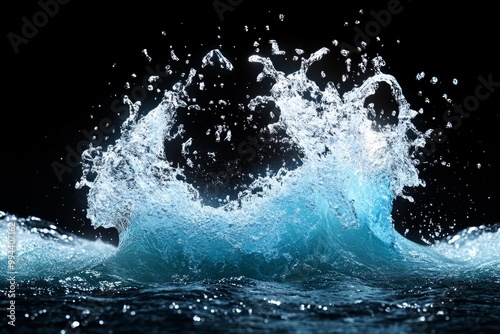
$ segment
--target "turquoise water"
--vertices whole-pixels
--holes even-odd
[[[262,278],[263,269],[252,269],[259,261],[249,259],[245,266],[237,268],[210,268],[205,277],[165,279],[160,261],[156,259],[144,259],[140,253],[124,262],[119,257],[130,256],[100,242],[85,241],[50,227],[50,222],[31,218],[25,219],[7,215],[1,219],[3,234],[7,222],[17,223],[17,254],[19,269],[16,279],[16,333],[188,333],[192,332],[221,333],[271,333],[278,332],[345,333],[374,332],[394,333],[435,332],[470,332],[493,333],[499,330],[498,313],[499,264],[498,257],[499,231],[483,229],[463,231],[458,239],[427,247],[407,243],[408,248],[398,250],[380,242],[376,253],[366,255],[372,262],[365,262],[352,253],[355,246],[337,251],[339,258],[334,265],[322,259],[301,262],[294,258],[284,275],[279,265],[266,268],[265,273],[275,278]],[[2,308],[6,309],[10,299],[2,298]],[[359,241],[358,247],[364,250],[365,243]]]
[[[324,332],[490,332],[499,331],[500,237],[497,227],[472,227],[427,247],[412,242],[395,231],[391,215],[394,198],[406,197],[404,188],[425,186],[418,173],[418,147],[424,146],[426,134],[417,130],[411,121],[419,112],[411,109],[396,78],[384,72],[384,61],[379,56],[369,60],[370,70],[362,83],[340,94],[334,82],[321,88],[307,76],[311,64],[319,64],[330,51],[326,47],[299,59],[299,69],[287,74],[275,66],[270,58],[252,54],[247,61],[255,71],[256,83],[271,81],[267,93],[249,97],[241,111],[241,119],[249,119],[263,106],[274,104],[281,114],[265,128],[268,133],[284,133],[276,143],[295,147],[300,153],[300,164],[281,166],[246,175],[248,183],[240,187],[236,195],[221,198],[218,205],[208,205],[201,191],[186,179],[186,170],[196,170],[200,155],[210,156],[214,164],[220,158],[216,145],[233,140],[232,125],[221,120],[221,126],[206,130],[207,141],[214,143],[203,152],[191,149],[197,141],[176,122],[181,113],[202,109],[195,97],[204,85],[204,71],[215,68],[222,73],[235,70],[231,60],[216,48],[202,57],[172,88],[164,91],[162,100],[145,114],[137,113],[141,106],[129,100],[130,116],[122,125],[120,138],[107,148],[92,147],[83,153],[83,175],[76,187],[87,190],[88,217],[95,227],[117,228],[121,236],[117,248],[101,241],[90,241],[63,231],[45,220],[2,213],[0,231],[16,242],[1,245],[2,286],[4,290],[3,309],[14,299],[16,332],[43,333],[130,333],[201,332],[207,333]],[[372,121],[373,108],[366,101],[377,93],[380,85],[388,85],[398,109],[393,111],[395,122],[381,126]],[[174,164],[166,158],[171,147],[165,144],[176,139],[183,141],[179,151],[185,165]],[[15,299],[7,296],[14,291],[6,281],[15,275]],[[232,102],[220,100],[215,104],[226,105]],[[13,328],[3,316],[8,331]]]

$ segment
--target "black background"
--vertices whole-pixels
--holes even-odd
[[[261,36],[261,49],[269,54],[268,39],[276,39],[289,56],[295,48],[303,48],[307,55],[326,45],[337,62],[331,65],[321,64],[335,74],[326,78],[338,83],[345,69],[339,47],[332,46],[332,40],[354,44],[356,20],[361,29],[374,20],[370,12],[386,9],[390,1],[308,2],[233,0],[233,6],[220,17],[214,7],[214,1],[165,1],[97,2],[73,0],[59,7],[58,11],[16,54],[7,36],[10,32],[21,34],[24,16],[31,22],[33,15],[41,10],[38,1],[11,2],[3,4],[3,108],[0,137],[0,209],[22,217],[35,216],[57,223],[61,227],[90,238],[100,235],[115,242],[117,237],[113,231],[94,231],[85,215],[87,190],[74,188],[81,174],[79,166],[57,178],[52,166],[53,161],[65,162],[68,152],[67,147],[74,149],[86,138],[82,131],[89,131],[107,117],[117,129],[122,121],[109,107],[118,96],[125,93],[124,82],[131,81],[130,73],[136,73],[139,82],[146,74],[147,61],[141,51],[146,48],[154,61],[165,63],[172,47],[183,60],[190,52],[193,65],[208,51],[221,46],[226,56],[243,64],[254,49],[253,42]],[[442,117],[448,107],[441,95],[446,94],[457,104],[475,93],[479,75],[500,82],[497,45],[499,28],[496,8],[489,2],[455,3],[450,7],[429,1],[400,1],[401,10],[377,35],[381,42],[372,38],[366,47],[369,55],[381,54],[387,63],[386,72],[396,77],[413,109],[423,108],[425,113],[414,120],[420,131],[446,127]],[[436,145],[436,149],[419,168],[427,187],[407,190],[415,199],[414,204],[398,198],[395,203],[393,215],[397,231],[409,230],[408,237],[421,243],[421,237],[431,240],[437,231],[442,231],[441,236],[467,226],[490,225],[500,221],[500,174],[498,128],[500,124],[500,86],[457,128],[446,130],[447,141]],[[153,106],[158,102],[147,98],[141,111]],[[284,61],[282,71],[296,70]],[[426,77],[418,82],[415,76],[424,70]],[[428,80],[435,75],[440,81],[433,86]],[[256,71],[241,80],[255,80]],[[279,14],[286,15],[282,23],[278,18]],[[106,143],[111,143],[116,137],[111,136]],[[455,77],[459,85],[450,84]],[[251,29],[245,33],[245,24]],[[427,96],[431,103],[423,102]]]

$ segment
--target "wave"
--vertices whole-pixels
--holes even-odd
[[[252,181],[240,188],[236,196],[222,199],[219,206],[208,205],[199,189],[187,181],[186,168],[168,161],[165,142],[182,139],[181,154],[187,166],[193,166],[197,154],[212,154],[214,162],[219,158],[214,152],[189,152],[194,139],[177,124],[180,113],[203,108],[196,102],[194,86],[203,87],[203,69],[219,66],[221,71],[233,71],[234,65],[217,49],[203,56],[200,69],[191,69],[186,79],[165,90],[163,100],[144,116],[139,117],[138,105],[125,98],[130,108],[130,116],[122,126],[120,139],[106,149],[92,146],[83,153],[83,175],[77,187],[88,187],[88,217],[95,227],[116,228],[120,231],[120,242],[117,249],[98,241],[89,241],[59,232],[50,223],[42,228],[29,226],[35,219],[24,219],[4,214],[1,225],[2,233],[8,233],[8,225],[14,223],[18,225],[16,265],[20,277],[62,277],[91,270],[103,275],[139,281],[177,281],[240,276],[262,279],[286,280],[330,273],[366,278],[403,277],[410,275],[497,275],[500,269],[500,236],[498,229],[470,228],[432,246],[422,246],[409,241],[394,230],[391,214],[393,201],[397,196],[413,200],[404,194],[405,187],[425,186],[418,174],[416,150],[425,144],[425,136],[411,122],[418,112],[410,108],[396,79],[382,72],[383,60],[379,57],[372,59],[373,75],[341,96],[334,83],[328,83],[323,90],[307,76],[309,67],[323,58],[330,50],[323,48],[301,60],[300,69],[288,75],[276,69],[270,59],[256,55],[249,57],[249,63],[260,64],[262,71],[256,75],[258,81],[273,80],[269,95],[258,95],[248,99],[245,116],[251,116],[259,107],[273,104],[280,111],[277,120],[267,125],[266,131],[271,134],[284,133],[277,144],[292,145],[300,152],[300,164],[292,167],[284,163],[277,169],[268,168],[265,173],[245,175]],[[377,94],[380,85],[388,85],[397,104],[394,114],[396,122],[378,126],[372,119],[374,111],[367,98]],[[222,132],[226,132],[225,140],[231,141],[231,128],[225,125],[219,129],[217,144]],[[8,247],[3,246],[2,265],[8,265]]]

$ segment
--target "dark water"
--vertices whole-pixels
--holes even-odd
[[[125,287],[123,283],[101,289],[96,286],[76,287],[77,283],[68,283],[56,288],[52,286],[52,282],[32,281],[20,284],[16,301],[17,312],[16,333],[245,333],[459,333],[494,333],[500,331],[499,279],[462,279],[458,278],[428,279],[399,279],[389,278],[381,281],[367,282],[349,277],[334,277],[327,275],[315,279],[299,278],[290,282],[266,282],[242,278],[233,278],[210,282],[134,285]],[[2,309],[8,304],[3,299]]]

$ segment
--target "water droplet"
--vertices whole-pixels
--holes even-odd
[[[423,72],[421,72],[416,75],[416,79],[419,80],[420,80],[425,77],[425,72],[421,71]]]
[[[147,49],[143,49],[142,52],[143,54],[149,62],[153,59],[148,55],[148,53]]]

